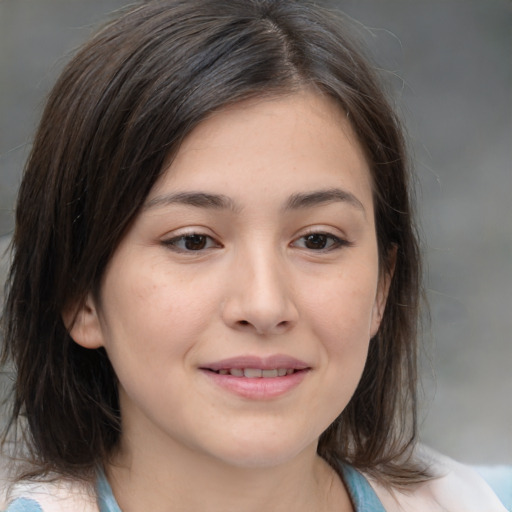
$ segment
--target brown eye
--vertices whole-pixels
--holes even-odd
[[[192,234],[178,236],[162,242],[166,247],[178,252],[197,252],[217,247],[220,245],[210,236],[198,233],[190,233]]]
[[[315,234],[311,234],[304,237],[304,246],[309,249],[316,250],[321,250],[326,248],[330,238],[326,235],[317,233]]]
[[[314,251],[328,251],[344,247],[345,246],[351,245],[350,242],[328,233],[320,232],[315,233],[310,233],[302,236],[294,241],[292,245],[299,248]]]
[[[205,248],[207,244],[207,237],[203,235],[195,234],[183,237],[184,245],[185,249],[192,251],[196,251],[201,250]]]

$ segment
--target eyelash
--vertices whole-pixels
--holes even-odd
[[[161,242],[166,246],[177,252],[188,253],[199,252],[213,248],[220,247],[222,245],[215,241],[213,237],[201,233],[193,232],[191,233],[183,234]],[[204,242],[203,246],[196,249],[192,249],[185,247],[180,247],[177,245],[181,242],[187,243],[188,242],[197,243],[201,245],[200,241]],[[214,242],[209,246],[204,245],[208,245],[208,241]]]
[[[186,253],[199,253],[209,249],[223,247],[214,238],[208,235],[200,233],[193,232],[174,237],[163,241],[162,244],[177,252]],[[330,233],[319,231],[311,231],[302,235],[290,244],[292,247],[296,245],[298,241],[309,239],[315,243],[313,237],[317,238],[316,243],[322,243],[329,244],[327,247],[313,248],[305,246],[299,248],[316,252],[327,252],[353,245],[349,241],[336,236]],[[197,248],[191,248],[186,246],[187,243],[197,244]],[[179,247],[180,242],[186,245],[184,247]]]
[[[326,242],[331,242],[331,246],[314,249],[306,247],[300,247],[306,250],[310,250],[314,252],[329,252],[333,250],[339,249],[343,247],[348,247],[353,245],[352,243],[345,239],[339,237],[327,232],[319,231],[311,231],[302,235],[298,238],[292,242],[292,245],[296,244],[299,240],[303,240],[309,237],[318,237],[322,239]]]

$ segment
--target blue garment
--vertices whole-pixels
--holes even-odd
[[[346,486],[352,501],[354,508],[356,512],[386,512],[381,502],[365,477],[351,466],[342,464],[340,467],[341,476]]]
[[[40,506],[36,501],[32,499],[22,498],[18,498],[11,503],[5,512],[43,512]]]
[[[351,466],[344,464],[339,464],[339,472],[347,488],[356,512],[385,512],[384,507],[366,478]],[[504,505],[507,510],[512,512],[512,467],[503,467],[481,467],[475,468],[487,482]],[[100,512],[122,512],[115,499],[109,484],[102,472],[98,479],[98,503],[100,508]],[[27,512],[39,512],[40,509],[28,509]]]
[[[366,479],[363,475],[350,466],[346,465],[340,465],[340,470],[342,478],[348,490],[356,512],[386,512],[382,504]],[[101,512],[122,512],[117,503],[113,494],[110,486],[102,471],[99,475],[97,486],[98,498],[98,504]]]
[[[98,504],[100,512],[122,512],[119,506],[116,501],[109,483],[105,476],[103,471],[101,470],[98,475],[97,485],[96,487],[98,498]]]
[[[365,477],[351,466],[340,464],[339,472],[348,490],[356,512],[385,512],[385,509]],[[507,510],[512,512],[512,467],[479,467],[475,468],[487,482],[502,502]],[[114,497],[110,486],[102,471],[98,476],[97,485],[98,505],[101,512],[122,512]],[[35,500],[23,497],[12,501],[5,512],[42,512],[42,508]]]
[[[347,487],[356,511],[357,512],[386,512],[373,490],[364,476],[348,465],[341,465],[340,470],[343,479]],[[100,512],[122,512],[116,501],[109,483],[102,470],[98,475],[96,490],[97,490],[98,504]],[[43,512],[40,506],[35,500],[24,498],[18,498],[11,503],[5,512]]]

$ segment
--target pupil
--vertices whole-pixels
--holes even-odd
[[[305,244],[307,248],[312,249],[324,249],[326,245],[327,241],[327,237],[325,235],[319,234],[313,234],[306,236],[306,242]]]
[[[202,235],[190,235],[185,237],[185,245],[188,250],[200,250],[204,248],[206,244],[206,237]]]

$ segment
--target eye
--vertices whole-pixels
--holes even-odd
[[[220,244],[217,242],[210,236],[198,233],[192,233],[190,234],[182,235],[163,241],[164,245],[174,250],[181,252],[196,252],[206,250],[212,248],[219,247]]]
[[[315,232],[306,234],[294,241],[292,245],[300,248],[315,251],[327,251],[349,245],[349,242],[331,234],[320,232]]]

